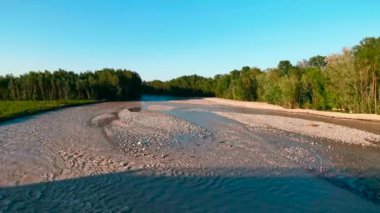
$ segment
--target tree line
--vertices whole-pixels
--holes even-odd
[[[141,93],[141,77],[135,72],[122,69],[110,69],[107,68],[93,72],[90,71],[78,74],[70,71],[66,71],[61,69],[53,72],[48,71],[40,72],[36,72],[32,71],[26,74],[16,77],[12,75],[0,76],[0,100],[80,100],[129,100],[139,98]]]
[[[265,70],[246,66],[239,70],[234,70],[227,74],[217,75],[213,78],[206,78],[194,75],[181,77],[165,82],[159,81],[143,82],[144,92],[150,93],[189,96],[215,96],[223,98],[247,101],[261,101],[284,106],[290,108],[306,108],[322,110],[329,110],[360,113],[380,113],[380,81],[380,38],[364,38],[358,45],[350,49],[345,49],[340,53],[327,56],[315,56],[294,65],[288,60],[280,61],[277,67]]]
[[[190,76],[184,76],[170,80],[171,81],[164,81],[156,80],[148,82],[143,82],[143,93],[154,94],[163,94],[170,95],[187,97],[202,96],[214,96],[214,92],[213,88],[214,84],[214,79],[202,77],[197,75],[192,75]]]

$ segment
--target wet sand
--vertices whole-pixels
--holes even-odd
[[[0,211],[21,211],[33,207],[49,208],[50,203],[57,203],[53,208],[65,210],[94,209],[103,210],[111,207],[116,211],[150,211],[159,209],[191,211],[224,211],[256,209],[263,211],[270,209],[274,210],[319,211],[322,205],[325,211],[360,211],[375,212],[380,209],[380,175],[379,134],[353,128],[349,125],[336,126],[329,123],[307,119],[296,119],[272,114],[262,115],[227,106],[209,105],[207,101],[198,100],[190,103],[185,101],[139,102],[122,102],[104,103],[55,111],[0,125]],[[81,195],[71,202],[65,203],[72,193]]]

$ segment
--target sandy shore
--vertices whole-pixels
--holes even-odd
[[[203,98],[199,99],[192,99],[184,101],[183,100],[179,101],[172,101],[175,102],[179,102],[191,104],[208,105],[222,105],[229,106],[242,107],[256,109],[260,109],[273,110],[294,113],[301,113],[317,115],[329,117],[333,118],[354,119],[361,120],[376,121],[380,121],[380,115],[368,114],[354,114],[335,112],[323,111],[304,109],[287,109],[283,107],[266,103],[258,102],[251,102],[231,100],[218,98]]]
[[[271,153],[271,145],[266,141],[266,137],[277,137],[282,140],[283,135],[271,130],[275,129],[281,132],[297,133],[296,140],[306,140],[303,136],[324,139],[363,146],[378,146],[380,142],[380,135],[352,128],[321,122],[271,115],[245,114],[227,107],[228,111],[224,111],[220,108],[214,107],[216,103],[239,104],[246,104],[251,107],[258,106],[264,108],[279,109],[281,107],[258,103],[247,103],[215,99],[195,99],[172,102],[150,103],[144,106],[145,110],[138,112],[133,112],[127,109],[141,108],[141,102],[105,103],[81,107],[64,109],[40,115],[22,122],[0,126],[0,160],[1,166],[0,185],[15,185],[45,181],[59,180],[90,175],[146,168],[153,168],[160,171],[171,170],[177,168],[195,170],[206,167],[219,168],[264,168],[275,165],[285,168],[296,166],[290,162],[284,163],[280,158],[277,152]],[[264,138],[256,136],[267,132]],[[251,161],[249,156],[256,156]],[[247,129],[246,126],[258,129]],[[309,143],[314,144],[314,140]]]
[[[240,151],[238,156],[222,154],[234,149],[230,143],[226,143],[227,137],[217,136],[204,128],[180,118],[157,111],[174,109],[175,107],[156,105],[140,112],[132,112],[128,109],[141,107],[140,103],[127,102],[121,103],[113,102],[60,110],[28,118],[24,121],[12,123],[0,126],[0,186],[12,186],[82,177],[109,173],[142,170],[153,170],[159,174],[173,175],[186,172],[203,172],[203,168],[231,168],[264,167],[268,161],[273,162],[277,157],[259,156],[259,150],[255,152],[257,157],[250,161],[246,160],[253,150]],[[279,162],[282,168],[296,166],[290,163]],[[225,127],[220,126],[219,130],[223,133],[227,132]],[[224,143],[215,143],[211,141],[221,141]]]

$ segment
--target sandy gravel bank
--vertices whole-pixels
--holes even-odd
[[[286,112],[295,113],[302,113],[311,114],[329,117],[333,118],[354,119],[361,120],[376,121],[380,121],[380,115],[368,114],[354,114],[335,112],[322,111],[305,109],[287,109],[283,107],[266,103],[258,102],[251,102],[231,100],[224,99],[218,98],[203,98],[201,99],[184,100],[178,101],[172,101],[175,102],[181,102],[191,104],[210,105],[215,104],[222,105],[239,107],[243,107],[257,109],[262,109],[282,111]]]
[[[214,112],[217,114],[242,123],[247,124],[253,127],[268,127],[282,130],[290,132],[298,133],[310,136],[317,137],[326,138],[331,140],[360,145],[367,146],[375,145],[376,146],[380,146],[380,135],[375,134],[359,130],[342,126],[321,122],[311,121],[300,119],[269,115],[265,115],[245,114],[241,113],[219,112]]]
[[[199,142],[212,134],[209,132],[191,123],[178,119],[173,116],[155,112],[132,112],[127,109],[125,109],[118,112],[118,118],[111,122],[111,124],[105,127],[105,133],[118,148],[130,153],[138,153],[145,156],[151,154],[143,151],[149,151],[146,149],[154,149],[161,150],[168,147],[173,148],[179,145],[195,141]],[[161,153],[155,150],[155,155],[169,155],[166,153]]]

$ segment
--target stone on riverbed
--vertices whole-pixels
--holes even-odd
[[[106,113],[108,114],[102,114],[95,117],[91,120],[91,124],[98,127],[103,126],[108,124],[117,118],[116,117],[114,114]]]

